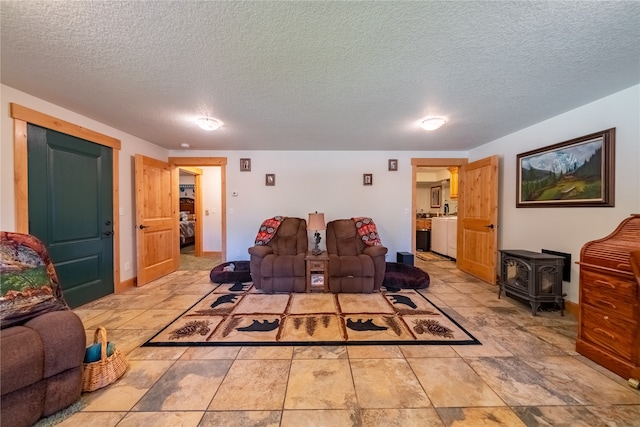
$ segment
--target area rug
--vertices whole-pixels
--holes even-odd
[[[267,345],[376,345],[402,344],[441,345],[476,345],[481,343],[421,293],[414,290],[385,291],[369,294],[294,293],[288,294],[265,294],[257,290],[249,283],[215,285],[213,290],[149,340],[142,346],[236,346]]]
[[[432,252],[417,252],[416,255],[417,258],[423,261],[451,261],[451,259]]]

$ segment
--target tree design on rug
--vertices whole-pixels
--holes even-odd
[[[391,328],[396,335],[397,336],[401,336],[402,334],[402,329],[398,321],[395,317],[391,316],[384,316],[383,319],[386,324]]]
[[[210,331],[209,322],[205,321],[189,321],[182,327],[175,330],[170,333],[169,339],[175,340],[192,336],[196,334],[199,334],[203,336],[208,334]]]
[[[438,321],[429,319],[430,320],[419,319],[413,322],[416,324],[413,328],[415,332],[419,334],[428,333],[432,335],[448,338],[454,338],[453,331],[450,329],[440,324]]]

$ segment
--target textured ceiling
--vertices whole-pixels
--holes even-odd
[[[1,1],[1,82],[159,145],[177,150],[184,141],[194,149],[256,150],[467,150],[640,82],[640,1],[606,2],[456,2],[417,1],[357,2],[251,2],[23,1]],[[429,114],[446,116],[449,122],[437,132],[427,132],[417,127],[417,120]],[[215,132],[201,131],[192,121],[201,114],[219,118],[226,126]]]

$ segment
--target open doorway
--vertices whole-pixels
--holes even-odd
[[[458,191],[458,172],[460,167],[467,163],[467,159],[457,158],[435,159],[425,159],[413,158],[412,163],[413,174],[412,187],[412,246],[414,253],[417,257],[457,260],[457,217],[459,196]],[[452,237],[448,239],[450,233]]]
[[[415,220],[416,226],[415,236],[416,242],[415,247],[416,257],[425,260],[435,260],[450,259],[455,260],[457,256],[457,209],[458,200],[457,187],[457,167],[429,167],[421,166],[417,167],[415,188],[416,194]]]
[[[225,178],[226,174],[226,158],[213,158],[173,157],[168,160],[179,168],[180,182],[179,194],[181,205],[181,217],[192,220],[193,239],[181,239],[180,270],[209,270],[226,260],[226,200]],[[189,211],[189,202],[193,207],[193,215]]]
[[[201,180],[202,170],[198,168],[186,167],[179,167],[179,221],[180,267],[186,264],[188,259],[202,256],[202,235],[201,230],[197,229],[196,224],[201,228],[202,220],[196,212],[196,192],[198,195],[198,202],[201,200],[201,190],[200,186]],[[200,211],[200,203],[198,203],[197,210]],[[196,178],[199,184],[196,187]]]

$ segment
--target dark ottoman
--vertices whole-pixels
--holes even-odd
[[[250,261],[233,261],[231,262],[223,263],[213,268],[210,273],[210,280],[215,283],[223,284],[225,283],[248,282],[252,281],[250,270]],[[230,266],[228,265],[235,264],[235,271],[223,271],[225,267]]]
[[[416,267],[402,263],[387,262],[383,285],[389,289],[423,289],[428,287],[430,283],[430,279],[429,274]]]

